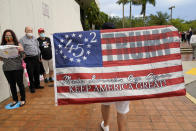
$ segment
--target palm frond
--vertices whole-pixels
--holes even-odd
[[[124,5],[129,3],[129,0],[119,0],[115,3],[120,4],[124,4]]]

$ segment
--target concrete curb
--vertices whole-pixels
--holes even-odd
[[[194,84],[195,86],[196,84],[196,80],[195,80],[191,82],[186,84],[185,85],[187,93],[186,92],[186,97],[190,100],[195,104],[196,104],[196,102],[195,93],[191,92],[196,90],[193,90],[193,88],[195,88]],[[192,89],[191,89],[191,88],[192,88]]]
[[[196,98],[195,98],[188,93],[186,93],[186,97],[190,100],[195,104],[196,104]]]

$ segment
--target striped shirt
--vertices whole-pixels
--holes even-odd
[[[21,55],[17,56],[19,57],[11,58],[2,58],[3,62],[3,71],[6,71],[19,70],[23,69],[22,64],[22,52]]]
[[[35,56],[40,54],[39,43],[35,37],[33,36],[30,40],[30,37],[29,39],[26,35],[19,40],[19,41],[23,46],[25,54],[29,56]]]

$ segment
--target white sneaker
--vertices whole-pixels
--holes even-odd
[[[104,121],[101,122],[101,126],[103,130],[104,131],[109,131],[109,126],[104,127],[106,126],[104,126]]]

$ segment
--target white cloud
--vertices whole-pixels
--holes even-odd
[[[142,15],[138,14],[140,15],[136,15],[133,17],[137,18],[140,18],[144,16]]]
[[[168,8],[174,5],[175,5],[175,9],[173,11],[173,17],[175,18],[190,19],[195,19],[195,15],[193,15],[196,10],[195,6],[196,4],[196,0],[156,0],[156,5],[155,7],[149,4],[147,6],[146,14],[156,14],[157,11],[168,12],[166,13],[170,14],[170,10]],[[119,5],[115,2],[118,0],[99,0],[100,4],[100,10],[104,12],[111,16],[117,16],[122,17],[122,5]],[[141,10],[141,6],[133,6],[132,11],[132,15],[136,17],[138,17],[140,14]],[[125,6],[125,16],[129,16],[129,4]],[[190,13],[191,12],[193,13]]]
[[[112,13],[107,15],[110,15],[108,16],[114,17],[119,15]]]
[[[195,2],[195,0],[158,0],[156,1],[158,5],[158,1],[160,5],[165,6],[174,6],[172,5],[178,6],[185,5]]]
[[[118,16],[122,17],[122,5],[117,4],[116,1],[118,0],[99,0],[100,4],[100,7],[101,11],[102,11],[106,13],[111,16]],[[125,16],[128,16],[127,12],[128,13],[129,12],[127,6],[125,6]]]
[[[190,0],[167,0],[168,2],[168,3],[177,5],[181,5],[186,4],[192,1]]]
[[[118,13],[119,9],[120,11],[122,7],[119,5],[115,3],[111,2],[109,3],[104,3],[100,5],[102,6],[100,6],[102,11],[107,12],[111,12],[112,13],[117,11]]]

